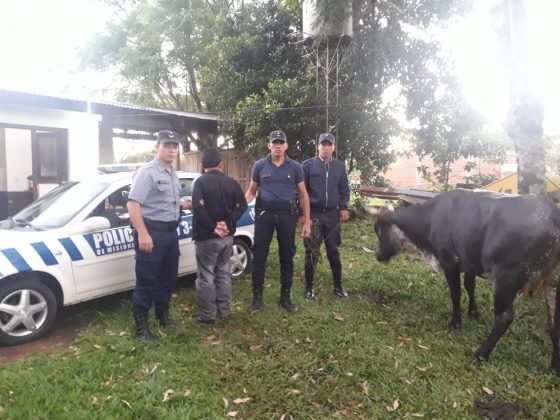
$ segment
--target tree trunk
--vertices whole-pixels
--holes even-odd
[[[507,127],[508,134],[513,140],[516,148],[518,168],[518,190],[520,194],[546,194],[546,183],[545,154],[542,142],[543,128],[543,110],[542,103],[538,97],[532,93],[527,65],[528,61],[525,28],[525,13],[523,0],[507,0],[509,16],[509,39],[511,78],[511,106],[508,118]]]
[[[545,153],[542,141],[543,129],[542,125],[543,115],[542,105],[539,99],[533,96],[527,95],[519,102],[513,105],[510,114],[508,124],[508,133],[514,142],[517,155],[518,173],[518,188],[519,194],[546,194],[546,178]]]

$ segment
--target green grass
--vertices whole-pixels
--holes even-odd
[[[378,264],[372,251],[377,247],[371,221],[356,221],[343,226],[343,256],[344,284],[351,297],[342,301],[332,295],[332,282],[326,257],[320,262],[316,278],[316,302],[303,301],[303,246],[299,240],[293,298],[301,310],[293,316],[279,307],[279,275],[276,246],[272,247],[268,265],[264,309],[250,316],[243,312],[251,297],[250,275],[234,282],[232,318],[213,327],[196,325],[189,321],[197,306],[193,287],[182,287],[173,301],[172,315],[187,326],[183,331],[166,333],[155,345],[142,345],[133,338],[130,297],[117,298],[116,303],[91,312],[92,323],[66,352],[3,366],[0,372],[0,418],[141,418],[223,418],[236,411],[236,418],[383,418],[478,418],[475,402],[515,404],[523,409],[518,418],[556,418],[560,415],[559,394],[560,379],[548,371],[551,348],[546,328],[545,302],[540,295],[517,300],[515,320],[509,332],[500,340],[488,363],[473,363],[472,354],[490,330],[492,284],[482,280],[477,283],[477,295],[482,316],[478,321],[467,318],[465,309],[462,331],[448,332],[446,328],[451,309],[446,283],[411,256],[401,256],[387,265]],[[173,389],[166,402],[163,395]]]

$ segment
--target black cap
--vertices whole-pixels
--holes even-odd
[[[160,143],[174,143],[179,144],[179,141],[176,135],[173,131],[169,130],[161,130],[157,132],[157,142]]]
[[[219,165],[222,160],[220,152],[217,148],[212,147],[204,149],[201,163],[204,168],[213,168]]]
[[[274,130],[276,131],[272,131],[269,136],[269,141],[270,143],[276,140],[281,140],[285,142],[287,142],[286,134],[283,131],[279,130]]]
[[[328,133],[324,133],[319,136],[319,143],[328,142],[332,143],[333,145],[335,142],[335,138],[332,134]]]

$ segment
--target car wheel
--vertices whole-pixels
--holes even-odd
[[[239,238],[234,238],[232,254],[231,260],[232,264],[231,270],[233,278],[240,276],[251,268],[252,257],[252,253],[247,243],[243,239]]]
[[[50,288],[36,279],[22,278],[0,282],[0,344],[13,345],[32,341],[46,333],[55,321],[57,310],[57,302],[54,294]]]

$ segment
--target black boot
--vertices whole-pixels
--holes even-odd
[[[280,305],[290,313],[294,313],[298,311],[298,310],[297,306],[292,303],[290,299],[290,288],[284,288],[284,286],[281,290]]]
[[[135,333],[138,340],[144,343],[148,343],[158,340],[149,330],[148,325],[148,314],[134,313],[134,317],[136,330]]]
[[[253,293],[253,300],[250,306],[246,308],[246,313],[251,314],[261,309],[263,305],[263,294],[262,290],[254,290]]]
[[[156,318],[160,326],[165,329],[166,328],[180,328],[180,325],[169,318],[169,309],[167,308],[155,308],[155,310]]]

